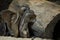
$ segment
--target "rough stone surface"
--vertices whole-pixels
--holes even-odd
[[[33,0],[33,3],[32,0],[28,0],[30,1],[26,3],[30,6],[30,7],[33,11],[34,10],[35,13],[37,17],[36,16],[37,21],[35,23],[32,27],[32,28],[40,33],[39,35],[41,36],[44,35],[43,37],[52,38],[52,35],[54,27],[56,23],[59,19],[59,18],[52,23],[54,24],[49,25],[47,24],[51,24],[50,23],[54,18],[56,15],[60,14],[60,5],[58,5],[54,3],[48,1],[42,0],[44,1],[38,0]],[[18,7],[16,6],[12,4],[11,6],[10,4],[9,10],[13,11],[15,12],[19,9],[15,10],[17,9],[14,9]],[[17,1],[18,4],[20,4],[20,1]],[[24,3],[23,2],[23,4],[24,4]],[[11,10],[11,9],[12,9],[13,10]],[[37,31],[37,29],[38,29],[38,30]]]
[[[56,16],[60,14],[60,5],[57,5],[51,2],[46,1],[41,3],[37,2],[36,4],[34,3],[33,2],[30,6],[33,11],[34,9],[35,14],[37,15],[36,20],[37,18],[37,21],[34,26],[33,24],[33,28],[34,27],[36,26],[36,27],[41,29],[44,33],[43,32],[44,37],[48,38],[52,38],[52,35],[54,27],[58,20],[60,20],[60,18],[58,18],[55,20],[54,21],[51,25],[50,22],[56,17],[54,16]],[[49,23],[50,25],[48,25]]]

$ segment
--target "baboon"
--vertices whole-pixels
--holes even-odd
[[[23,5],[25,6],[21,6],[23,7],[21,8],[24,12],[22,16],[20,21],[19,28],[20,36],[22,37],[26,37],[24,38],[29,37],[30,37],[29,27],[30,28],[32,27],[27,25],[31,22],[32,26],[33,24],[32,23],[36,22],[32,20],[36,19],[36,14],[35,16],[34,11],[30,10],[30,9],[27,5]]]
[[[1,10],[1,15],[3,16],[1,16],[5,23],[8,30],[6,31],[9,31],[5,34],[8,36],[14,36],[18,35],[18,30],[17,32],[18,29],[16,28],[18,28],[15,23],[15,27],[11,25],[14,24],[10,22],[13,20],[10,19],[14,16],[15,18],[14,14],[16,14],[8,10],[3,10],[2,12]],[[14,33],[14,30],[12,28],[14,27],[15,31]]]

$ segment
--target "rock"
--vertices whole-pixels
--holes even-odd
[[[58,22],[59,18],[56,19],[56,21],[54,21],[54,23],[48,26],[48,24],[50,24],[50,22],[53,20],[55,16],[60,14],[60,5],[54,4],[55,3],[49,2],[49,1],[41,2],[40,4],[38,1],[37,3],[31,3],[30,6],[32,10],[34,10],[34,11],[37,17],[36,18],[37,19],[37,25],[39,26],[37,27],[35,24],[34,29],[36,27],[36,28],[40,28],[45,31],[43,31],[44,38],[52,38],[52,33],[53,33],[53,30],[57,20]],[[54,24],[55,23],[55,24]]]
[[[60,14],[60,5],[58,5],[54,3],[48,1],[42,0],[44,1],[36,0],[38,1],[34,0],[36,1],[33,0],[33,3],[32,0],[29,0],[29,3],[28,4],[32,10],[34,10],[35,13],[37,17],[36,16],[37,21],[36,22],[33,26],[32,29],[34,28],[35,31],[35,28],[41,28],[39,29],[42,33],[41,34],[43,33],[46,38],[47,35],[47,38],[52,38],[52,34],[54,27],[55,23],[53,26],[52,24],[50,28],[48,25],[53,19],[56,15]],[[16,12],[16,8],[15,10],[16,6],[13,6],[13,3],[12,6],[9,7],[9,10],[13,9],[12,10],[12,11]],[[19,3],[19,2],[18,1],[18,3]],[[35,26],[35,24],[36,24],[36,25]],[[48,27],[49,27],[49,28],[48,29]]]

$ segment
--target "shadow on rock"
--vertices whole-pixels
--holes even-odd
[[[53,19],[47,26],[45,30],[44,38],[51,39],[51,38],[54,38],[59,36],[56,36],[56,35],[59,35],[60,32],[57,31],[60,30],[60,28],[59,27],[60,25],[57,25],[60,24],[60,23],[57,23],[60,22],[59,20],[60,20],[60,14],[56,15]],[[57,29],[59,29],[57,30]],[[57,34],[55,35],[55,34]],[[54,35],[53,35],[54,34]]]

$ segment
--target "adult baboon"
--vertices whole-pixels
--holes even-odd
[[[19,28],[20,36],[23,37],[30,37],[30,31],[29,33],[30,30],[29,29],[31,28],[31,24],[34,25],[32,23],[36,22],[34,21],[36,18],[36,14],[35,16],[34,11],[33,11],[28,7],[30,6],[24,5],[23,5],[21,9],[25,12],[23,14],[20,21]],[[27,25],[30,24],[30,26]],[[31,32],[32,32],[32,31],[31,30]]]
[[[12,26],[13,23],[11,23],[12,20],[11,19],[14,16],[15,17],[14,15],[15,13],[12,12],[8,10],[3,10],[3,11],[1,11],[1,17],[2,17],[2,19],[4,20],[5,23],[6,23],[6,26],[8,30],[7,30],[8,31],[6,35],[8,36],[10,35],[10,36],[17,36],[18,35],[18,29],[17,29],[18,27],[16,26],[16,24],[15,24],[15,27],[14,26]],[[16,31],[15,32],[13,31],[15,29]],[[11,28],[14,27],[14,29]],[[15,28],[16,28],[16,29]]]

